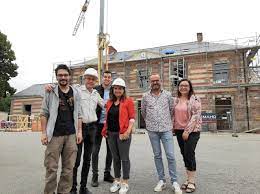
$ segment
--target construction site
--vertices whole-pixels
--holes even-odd
[[[99,81],[101,80],[100,76],[104,70],[111,70],[113,78],[122,77],[126,82],[128,96],[131,96],[135,101],[137,117],[136,128],[145,128],[145,124],[140,112],[141,101],[143,93],[149,91],[149,76],[154,73],[158,73],[161,76],[163,88],[172,92],[174,97],[176,93],[177,82],[183,78],[191,79],[196,95],[201,98],[202,102],[203,131],[229,131],[235,133],[257,131],[260,127],[260,54],[259,50],[260,46],[260,34],[249,37],[235,38],[227,40],[215,41],[204,41],[203,33],[200,32],[196,34],[196,41],[176,44],[169,42],[169,45],[158,46],[151,48],[141,48],[137,50],[123,51],[117,51],[109,41],[109,35],[104,32],[104,1],[100,0],[100,27],[98,37],[98,54],[97,58],[86,59],[79,61],[67,61],[53,64],[53,69],[60,63],[67,64],[72,70],[71,84],[83,84],[83,74],[86,68],[92,67],[98,70],[99,74]],[[36,84],[14,95],[11,105],[11,114],[7,120],[13,123],[6,125],[1,123],[1,127],[8,128],[11,130],[22,130],[16,126],[23,126],[23,130],[40,130],[39,121],[38,116],[39,116],[44,90],[44,84]],[[84,18],[89,2],[90,1],[86,0],[83,6],[73,31],[73,35],[75,35]],[[14,123],[21,121],[29,123],[19,125]],[[28,115],[26,119],[19,117],[24,117],[24,115]],[[53,82],[56,82],[54,75]]]

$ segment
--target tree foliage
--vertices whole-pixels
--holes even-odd
[[[14,52],[11,47],[12,47],[11,43],[8,41],[7,36],[0,31],[0,111],[8,112],[10,111],[11,97],[14,94],[16,90],[12,87],[10,86],[8,82],[12,77],[16,77],[17,75],[17,69],[18,67],[16,63],[14,62],[16,58]]]
[[[11,43],[8,41],[7,36],[0,31],[0,100],[8,96],[8,94],[10,95],[14,94],[16,90],[12,87],[10,86],[8,82],[12,77],[16,77],[17,75],[17,69],[18,67],[16,63],[14,62],[16,58],[15,55],[15,54],[11,47],[12,47]]]
[[[11,97],[9,96],[6,97],[1,99],[0,102],[0,111],[4,112],[8,112],[9,114],[10,110],[11,102]]]

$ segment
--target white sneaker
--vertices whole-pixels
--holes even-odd
[[[113,192],[117,192],[120,188],[120,182],[115,180],[110,188],[110,192],[115,193]]]
[[[166,183],[162,180],[160,180],[157,184],[155,188],[154,189],[155,192],[159,192],[166,188]]]
[[[127,183],[123,183],[122,182],[121,187],[119,191],[119,194],[126,194],[129,189],[129,185]]]
[[[182,190],[180,188],[179,184],[177,182],[173,182],[172,187],[173,191],[174,189],[175,194],[182,194]]]

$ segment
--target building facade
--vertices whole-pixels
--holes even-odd
[[[226,130],[239,132],[256,128],[260,126],[260,103],[258,99],[260,98],[259,63],[254,64],[258,53],[259,46],[256,41],[253,45],[242,43],[235,39],[233,43],[219,42],[204,42],[202,33],[197,33],[197,41],[192,42],[165,46],[131,51],[119,52],[114,48],[110,47],[107,61],[109,69],[112,73],[113,78],[120,77],[126,81],[128,95],[134,98],[138,115],[137,128],[144,128],[145,124],[140,113],[141,100],[143,93],[149,90],[149,76],[153,73],[159,73],[162,79],[163,88],[172,92],[175,97],[176,92],[176,86],[179,80],[186,77],[192,81],[196,94],[202,99],[203,118],[204,122],[203,126],[204,130]],[[72,82],[75,84],[83,84],[83,74],[86,68],[91,67],[97,68],[97,58],[92,60],[70,65],[72,72]]]
[[[108,55],[105,61],[107,61],[106,67],[111,71],[113,78],[120,77],[126,81],[128,95],[132,97],[135,101],[137,116],[136,128],[144,128],[145,124],[140,112],[141,102],[143,93],[149,91],[149,76],[154,73],[158,73],[161,76],[163,88],[172,92],[173,96],[176,96],[176,87],[179,80],[183,78],[189,78],[193,84],[196,95],[200,97],[202,101],[203,130],[225,130],[237,132],[246,131],[260,127],[260,60],[259,53],[260,43],[259,37],[250,37],[246,39],[239,39],[217,42],[204,42],[202,33],[197,33],[197,41],[151,48],[120,52],[110,46]],[[15,94],[11,106],[11,114],[20,114],[39,115],[44,89],[44,84],[37,84],[19,93]],[[84,84],[83,75],[86,68],[92,67],[97,69],[97,59],[93,59],[77,63],[68,63],[72,71],[72,84]]]

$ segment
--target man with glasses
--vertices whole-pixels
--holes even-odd
[[[72,186],[72,182],[73,166],[75,163],[77,152],[77,146],[82,140],[81,120],[80,97],[79,91],[69,85],[70,75],[70,71],[68,67],[62,64],[55,69],[55,73],[57,78],[58,84],[53,88],[53,92],[45,92],[45,94],[42,105],[41,118],[41,124],[42,128],[41,141],[43,145],[46,145],[44,164],[46,170],[44,194],[51,194],[55,193],[57,187],[57,191],[59,193],[69,193]],[[61,155],[62,167],[58,187],[57,186],[57,175],[59,160]]]
[[[70,193],[73,194],[77,194],[77,171],[80,164],[82,152],[82,146],[84,150],[83,159],[83,163],[81,173],[81,178],[79,194],[91,194],[87,187],[87,183],[88,175],[90,167],[91,156],[95,139],[96,132],[97,128],[96,121],[97,123],[97,118],[96,111],[97,105],[104,107],[104,102],[98,92],[94,88],[98,78],[98,72],[93,68],[88,68],[84,74],[85,85],[76,88],[79,88],[81,99],[81,104],[82,124],[82,128],[83,142],[78,145],[78,150],[75,164],[73,170],[73,182],[72,187]],[[55,86],[49,84],[45,88],[45,90],[51,92]]]
[[[146,127],[153,151],[154,155],[154,160],[158,175],[159,181],[154,189],[155,192],[159,192],[166,188],[166,182],[162,157],[161,146],[161,142],[162,142],[166,155],[168,163],[168,167],[169,173],[171,180],[172,188],[175,192],[175,194],[181,194],[182,192],[178,183],[177,184],[176,162],[174,154],[174,145],[172,132],[173,128],[172,120],[173,110],[173,98],[169,92],[161,88],[161,82],[159,74],[154,74],[150,76],[150,80],[151,90],[143,95],[141,103],[141,112],[146,124]]]
[[[73,171],[73,186],[70,194],[77,194],[77,170],[80,164],[81,157],[82,151],[82,147],[84,144],[83,164],[82,166],[80,187],[79,194],[91,194],[91,193],[86,186],[90,167],[91,156],[93,149],[97,127],[96,123],[97,121],[96,109],[98,104],[100,107],[104,107],[104,102],[100,95],[94,87],[98,78],[98,72],[93,68],[89,68],[84,72],[85,85],[81,87],[81,100],[82,122],[83,144],[78,144],[78,150],[76,162]]]
[[[98,182],[98,169],[99,153],[101,145],[102,139],[102,137],[101,132],[104,126],[106,115],[106,109],[99,106],[98,106],[96,110],[97,116],[98,117],[97,124],[97,129],[95,137],[95,141],[93,149],[92,158],[92,169],[93,173],[91,185],[94,187],[98,187],[99,183]],[[96,87],[95,88],[103,99],[105,103],[106,103],[109,98],[109,94],[112,80],[112,73],[109,71],[104,71],[102,79],[102,84],[101,84]],[[114,181],[114,177],[112,177],[110,173],[111,169],[112,160],[112,156],[108,143],[107,139],[105,137],[106,143],[106,160],[105,162],[104,181],[111,183]]]

